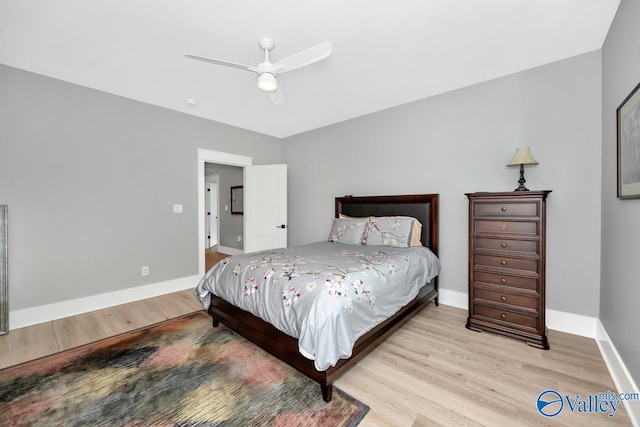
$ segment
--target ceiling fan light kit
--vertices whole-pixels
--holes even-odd
[[[332,51],[332,46],[328,41],[289,56],[275,63],[271,63],[269,59],[269,52],[276,46],[272,39],[263,36],[258,42],[260,49],[264,51],[264,61],[255,67],[212,58],[189,54],[185,54],[186,57],[228,67],[242,69],[252,72],[258,75],[257,86],[261,89],[269,93],[271,100],[274,105],[282,105],[283,99],[277,80],[277,75],[315,63],[328,57]]]
[[[258,76],[257,84],[259,88],[265,91],[270,92],[275,91],[278,85],[275,77],[273,74],[264,72]]]

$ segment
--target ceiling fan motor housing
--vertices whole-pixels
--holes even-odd
[[[271,50],[275,47],[275,44],[273,40],[267,37],[263,37],[259,39],[258,44],[261,49],[270,51]]]

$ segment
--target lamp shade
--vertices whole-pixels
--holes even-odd
[[[277,81],[274,75],[270,73],[266,72],[259,75],[257,84],[259,88],[265,91],[270,92],[277,90]]]
[[[535,165],[539,164],[532,155],[529,147],[521,147],[516,149],[516,151],[513,157],[507,166],[526,165]]]

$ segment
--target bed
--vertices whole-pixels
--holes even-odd
[[[196,294],[211,316],[215,328],[220,322],[319,383],[324,401],[331,401],[333,382],[432,301],[438,304],[438,194],[395,196],[341,197],[335,198],[335,218],[328,242],[234,256],[221,261],[204,275],[196,290]],[[363,220],[369,232],[370,245],[358,245]],[[406,218],[416,219],[423,227],[415,228],[415,221]],[[412,235],[412,244],[408,244],[408,235]],[[389,289],[399,289],[398,296]]]

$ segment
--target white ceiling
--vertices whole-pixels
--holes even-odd
[[[598,49],[602,46],[620,0],[331,0],[315,1],[289,0],[0,0],[0,63],[151,104],[281,138]],[[185,52],[256,66],[263,58],[256,41],[265,35],[275,40],[276,46],[271,55],[272,62],[327,40],[333,44],[333,55],[319,63],[284,74],[278,78],[286,100],[284,106],[272,106],[267,95],[256,87],[255,74],[184,58]],[[197,107],[188,107],[186,99],[196,99]]]

